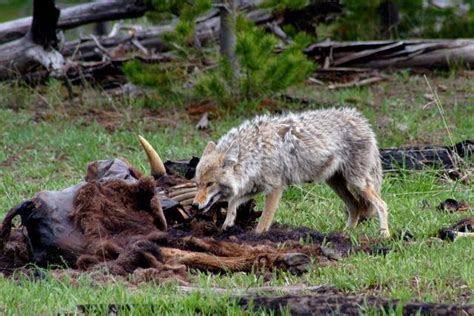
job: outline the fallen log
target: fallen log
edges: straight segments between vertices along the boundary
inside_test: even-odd
[[[104,48],[111,49],[120,46],[122,51],[128,51],[137,49],[135,40],[141,44],[145,48],[160,52],[168,51],[170,49],[161,38],[163,34],[174,31],[175,27],[175,22],[167,25],[143,28],[136,28],[124,26],[122,28],[129,31],[129,34],[122,35],[117,32],[121,27],[116,27],[113,36],[92,38],[92,37],[84,37],[76,41],[65,43],[62,52],[64,56],[70,56],[74,55],[75,60],[102,60],[104,54],[96,50],[98,45]],[[268,8],[261,8],[257,7],[263,2],[260,0],[248,0],[240,2],[239,11],[243,12],[248,18],[256,24],[268,28],[277,27],[282,24],[294,24],[297,15],[304,14],[308,16],[320,17],[331,12],[340,10],[340,5],[333,3],[324,3],[312,4],[295,11],[275,12]],[[216,9],[203,16],[196,19],[195,36],[196,41],[202,44],[218,39],[221,29],[219,10]]]
[[[374,68],[378,69],[387,68],[449,68],[455,65],[462,65],[473,68],[474,64],[474,40],[468,39],[446,40],[427,40],[422,39],[418,40],[349,42],[325,41],[311,45],[304,51],[308,56],[313,58],[321,64],[323,69],[328,69],[336,67]]]
[[[137,0],[110,0],[108,1],[92,2],[75,6],[61,10],[61,15],[56,26],[60,29],[68,29],[94,22],[99,22],[129,18],[141,17],[150,7],[147,1]],[[11,41],[22,37],[27,33],[32,23],[32,16],[19,19],[3,23],[0,23],[0,43]]]
[[[335,287],[327,284],[311,286],[302,285],[290,286],[265,286],[255,287],[237,288],[229,289],[216,287],[206,288],[190,286],[179,286],[178,288],[180,292],[187,294],[199,292],[200,293],[205,294],[210,292],[214,294],[226,294],[241,298],[244,297],[250,297],[258,295],[276,295],[280,294],[293,295],[298,295],[322,293],[333,293],[337,291]]]
[[[388,148],[380,150],[383,170],[385,172],[393,172],[402,169],[412,169],[419,170],[428,167],[440,167],[447,170],[457,169],[462,159],[472,156],[474,149],[474,140],[466,140],[451,146],[412,146],[401,148]]]
[[[262,308],[277,314],[283,310],[287,311],[292,315],[359,315],[368,313],[368,311],[379,311],[380,314],[389,314],[397,310],[403,315],[470,315],[474,313],[474,304],[467,305],[445,304],[418,302],[409,302],[403,303],[399,300],[394,300],[373,296],[360,296],[340,294],[321,294],[317,295],[289,295],[281,297],[267,297],[263,296],[250,298],[241,298],[240,304],[253,310],[258,310]]]

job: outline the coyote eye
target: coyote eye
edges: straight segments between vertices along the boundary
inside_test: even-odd
[[[210,186],[214,185],[214,182],[208,182],[206,185],[206,187],[210,187]]]

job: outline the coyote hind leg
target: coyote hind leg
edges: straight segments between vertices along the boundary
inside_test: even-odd
[[[352,228],[356,226],[359,220],[361,210],[362,206],[361,204],[348,189],[347,182],[341,174],[338,173],[333,176],[327,180],[327,183],[336,194],[342,199],[345,204],[347,208],[348,214],[348,219],[347,223],[346,228]]]
[[[380,230],[383,237],[388,238],[390,237],[390,234],[388,224],[388,218],[387,205],[380,196],[380,194],[375,190],[373,186],[369,184],[359,192],[361,196],[367,203],[370,207],[375,209],[378,215],[379,220],[380,224]]]
[[[257,233],[267,232],[270,227],[275,213],[282,195],[282,188],[277,188],[270,193],[266,195],[265,202],[265,207],[258,224],[256,228]]]

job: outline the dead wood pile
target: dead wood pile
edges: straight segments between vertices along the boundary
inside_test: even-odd
[[[161,62],[169,60],[168,56],[163,57],[161,53],[171,49],[162,38],[163,34],[174,31],[176,22],[156,27],[129,26],[118,23],[108,36],[97,37],[93,35],[87,36],[74,41],[66,42],[55,33],[58,31],[94,22],[142,16],[150,7],[148,2],[139,0],[135,1],[117,0],[84,4],[61,10],[56,7],[54,0],[48,0],[42,6],[39,0],[34,0],[33,18],[25,18],[5,23],[0,23],[0,79],[23,79],[32,83],[41,82],[50,75],[73,82],[88,79],[95,79],[95,76],[105,72],[110,76],[121,74],[120,67],[123,62],[135,58],[151,62]],[[219,10],[215,9],[196,20],[196,30],[195,41],[200,45],[216,39],[220,31]],[[247,1],[241,8],[253,22],[263,25],[278,18],[272,15],[271,10],[255,8],[262,2],[260,0]],[[47,37],[43,33],[43,29],[48,30]],[[39,31],[40,36],[32,36]]]
[[[162,34],[174,31],[176,23],[153,27],[117,24],[108,36],[85,36],[73,41],[66,42],[55,32],[89,23],[142,16],[150,7],[148,2],[139,0],[135,1],[117,0],[84,4],[61,10],[57,9],[53,0],[48,0],[40,5],[40,0],[35,0],[33,18],[25,18],[0,24],[0,80],[23,79],[30,83],[42,83],[50,74],[69,83],[81,83],[85,80],[91,80],[101,84],[113,77],[117,77],[116,82],[107,83],[106,88],[115,87],[124,83],[125,79],[120,68],[123,62],[136,58],[149,62],[159,63],[173,60],[172,48],[162,38]],[[327,75],[345,73],[362,69],[411,68],[446,68],[462,64],[472,67],[474,63],[473,57],[474,45],[472,40],[405,40],[397,41],[343,42],[326,41],[313,44],[304,52],[320,64],[316,76],[323,78]],[[282,42],[282,47],[291,41],[281,28],[285,25],[291,25],[297,29],[313,32],[316,24],[333,18],[342,12],[342,5],[337,2],[312,2],[300,9],[282,11],[259,8],[261,0],[250,0],[244,2],[239,8],[249,19],[277,36]],[[194,45],[199,48],[205,44],[216,40],[220,31],[219,9],[214,9],[196,20]],[[355,84],[366,84],[383,79],[378,76]]]

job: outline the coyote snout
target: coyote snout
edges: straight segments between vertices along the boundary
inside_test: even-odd
[[[216,202],[219,201],[222,196],[222,194],[219,189],[217,184],[214,182],[210,182],[198,185],[198,191],[196,197],[195,197],[192,205],[195,209],[200,211],[205,212]]]
[[[231,130],[216,143],[211,142],[206,146],[196,170],[195,179],[199,190],[192,205],[205,213],[217,201],[228,201],[229,205],[223,229],[234,225],[237,207],[259,193],[264,193],[266,198],[264,211],[256,229],[258,233],[269,229],[283,191],[289,185],[307,182],[318,182],[325,181],[346,204],[349,216],[347,226],[355,227],[361,216],[367,217],[377,213],[379,218],[381,231],[384,237],[390,237],[387,216],[387,206],[380,196],[382,177],[381,164],[375,136],[367,120],[358,111],[351,109],[327,109],[273,117],[267,116],[257,117]]]

